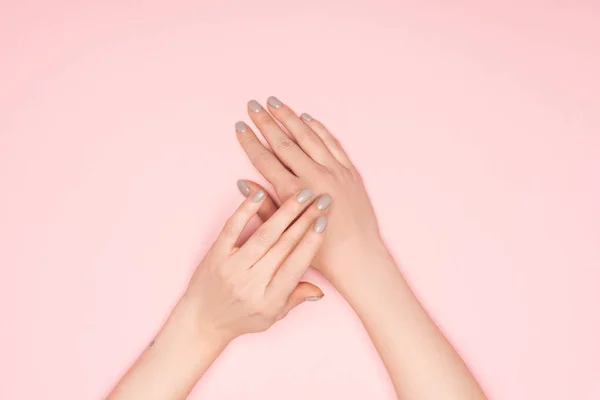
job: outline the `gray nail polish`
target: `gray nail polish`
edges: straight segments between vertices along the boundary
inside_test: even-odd
[[[256,203],[257,203],[262,200],[265,195],[264,191],[262,190],[260,190],[254,194],[252,198],[252,201]]]
[[[321,210],[325,210],[330,206],[332,202],[332,197],[327,194],[326,194],[322,196],[317,200],[316,205],[317,209]]]
[[[262,106],[255,100],[252,100],[248,102],[248,108],[252,111],[256,113],[262,110]]]
[[[247,126],[244,122],[240,121],[235,124],[235,130],[240,133],[243,133],[247,131]]]
[[[267,101],[270,106],[277,109],[278,108],[280,108],[283,104],[280,100],[273,96],[270,96]]]
[[[305,298],[305,301],[313,302],[316,301],[321,300],[323,296],[320,297],[316,296],[313,296]]]
[[[249,187],[244,180],[238,180],[237,183],[238,188],[241,193],[246,197],[250,194],[250,189]]]
[[[325,229],[327,226],[327,218],[324,216],[320,216],[315,222],[313,226],[314,231],[318,233],[322,233]]]
[[[306,121],[311,121],[313,120],[312,116],[306,113],[302,113],[301,116],[302,119]]]
[[[311,190],[307,188],[300,191],[297,196],[297,201],[301,203],[303,203],[312,197],[312,192]]]

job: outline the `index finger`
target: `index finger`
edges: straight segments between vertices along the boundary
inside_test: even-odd
[[[312,191],[309,189],[303,189],[294,197],[289,199],[274,213],[272,217],[262,224],[246,242],[234,256],[243,259],[245,264],[251,267],[263,256],[267,253],[270,248],[277,242],[282,234],[305,209],[309,203],[308,201],[312,196]]]
[[[238,140],[243,149],[254,166],[273,186],[278,187],[288,184],[290,180],[297,179],[281,162],[271,151],[267,149],[248,125],[239,120],[235,125]]]

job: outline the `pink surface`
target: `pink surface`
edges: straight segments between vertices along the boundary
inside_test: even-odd
[[[416,5],[395,1],[333,2],[127,2],[3,1],[0,10],[0,344],[0,399],[93,399],[102,397],[151,338],[185,286],[191,271],[225,219],[241,199],[235,184],[238,177],[258,178],[236,142],[233,123],[244,117],[246,100],[274,95],[326,122],[339,137],[365,177],[387,240],[419,295],[494,399],[600,399],[600,128],[600,8],[592,2],[524,2],[517,6],[457,2],[451,7],[442,2]],[[303,305],[268,333],[241,338],[224,353],[195,391],[192,399],[393,399],[390,382],[364,331],[344,301],[320,278],[310,274],[327,292],[323,302]]]

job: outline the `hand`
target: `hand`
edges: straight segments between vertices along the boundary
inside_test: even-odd
[[[217,239],[193,275],[184,298],[205,334],[212,338],[228,341],[242,334],[263,331],[285,316],[289,310],[306,300],[320,299],[324,295],[318,287],[306,282],[299,282],[314,257],[324,238],[323,232],[327,226],[326,209],[322,204],[331,204],[331,197],[325,194],[311,205],[312,191],[305,188],[289,198],[241,247],[235,247],[240,235],[248,222],[259,210],[262,204],[267,205],[270,200],[264,191],[260,190],[248,193],[248,197],[240,207],[230,218]]]
[[[330,216],[332,225],[325,242],[314,261],[313,266],[329,278],[344,266],[357,261],[357,250],[367,254],[374,249],[381,251],[384,247],[381,240],[375,214],[359,174],[335,137],[319,122],[307,114],[298,117],[293,110],[274,97],[270,97],[267,104],[271,115],[257,102],[253,100],[248,103],[248,112],[250,117],[270,145],[272,152],[263,145],[249,126],[242,122],[236,124],[237,137],[241,145],[256,168],[274,187],[279,198],[284,201],[300,188],[309,187],[317,193],[330,193],[336,200],[336,205],[332,209]],[[273,208],[271,204],[268,210],[262,212],[268,215]],[[245,182],[255,187],[251,182]],[[244,193],[243,187],[239,188]]]

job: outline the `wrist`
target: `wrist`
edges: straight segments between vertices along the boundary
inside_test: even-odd
[[[379,237],[366,241],[360,241],[360,243],[349,243],[344,245],[345,249],[341,249],[336,253],[344,256],[335,260],[329,260],[322,272],[325,277],[335,286],[336,282],[341,282],[364,275],[371,275],[379,270],[392,268],[397,270],[395,262],[383,241]]]
[[[383,242],[377,241],[368,245],[356,246],[347,252],[349,256],[343,264],[324,273],[325,276],[347,301],[356,309],[370,302],[374,302],[383,297],[400,296],[404,297],[410,290],[395,261]]]
[[[232,338],[220,331],[209,322],[203,320],[196,304],[193,300],[185,294],[179,301],[171,313],[167,322],[165,329],[178,333],[179,339],[185,342],[190,350],[197,349],[204,352],[208,349],[213,349],[220,352],[231,342]]]

